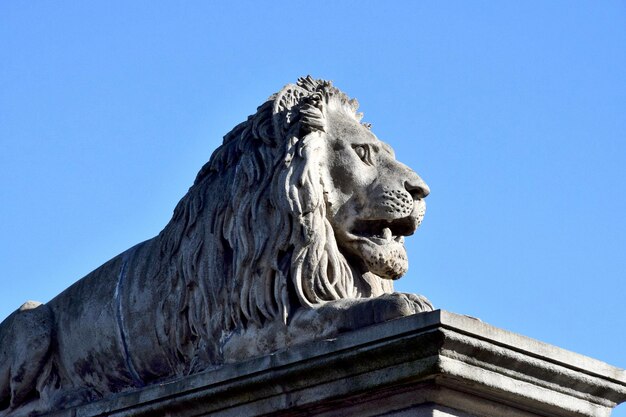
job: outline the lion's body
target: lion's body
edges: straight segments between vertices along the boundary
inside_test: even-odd
[[[402,239],[420,225],[427,188],[415,173],[395,160],[390,149],[358,122],[355,103],[326,82],[305,78],[272,97],[247,121],[234,128],[198,175],[193,186],[177,206],[171,221],[158,236],[127,250],[84,277],[45,305],[28,305],[0,324],[0,416],[15,416],[65,407],[169,378],[185,375],[301,342],[431,308],[427,301],[417,296],[393,293],[392,279],[402,276],[408,267]],[[16,353],[24,346],[33,346],[24,355]]]
[[[139,385],[151,381],[160,376],[175,374],[175,370],[170,368],[163,350],[169,346],[159,339],[155,326],[158,306],[162,309],[177,308],[163,304],[162,295],[168,293],[166,277],[155,274],[159,267],[159,260],[153,255],[156,238],[140,244],[119,255],[92,272],[47,303],[55,318],[53,327],[64,330],[56,333],[57,348],[51,358],[58,368],[69,368],[52,377],[65,378],[75,387],[95,387],[106,386],[115,391],[116,387]],[[77,345],[89,348],[76,349]],[[151,347],[141,349],[141,345]]]

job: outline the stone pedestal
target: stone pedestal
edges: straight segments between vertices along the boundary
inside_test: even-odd
[[[462,417],[609,416],[613,407],[626,400],[626,372],[599,361],[496,328],[475,319],[439,310],[400,319],[344,334],[335,339],[313,342],[242,363],[227,365],[220,368],[57,413],[57,417],[106,416],[264,416],[457,416]]]

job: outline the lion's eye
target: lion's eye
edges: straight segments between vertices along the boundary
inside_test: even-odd
[[[370,151],[370,147],[367,145],[354,145],[353,148],[358,157],[365,163],[369,165],[372,165],[372,163]]]

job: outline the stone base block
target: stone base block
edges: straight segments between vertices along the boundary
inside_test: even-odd
[[[345,416],[492,417],[537,417],[609,416],[613,407],[626,400],[626,372],[599,361],[499,329],[472,318],[439,310],[403,318],[341,335],[335,339],[316,341],[272,354],[124,394],[108,399],[55,413],[56,417],[119,416]]]

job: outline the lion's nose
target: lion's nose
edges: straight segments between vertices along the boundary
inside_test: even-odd
[[[413,173],[410,178],[405,181],[405,187],[408,192],[412,195],[413,199],[420,199],[424,198],[430,194],[430,190],[428,186],[417,174]]]

